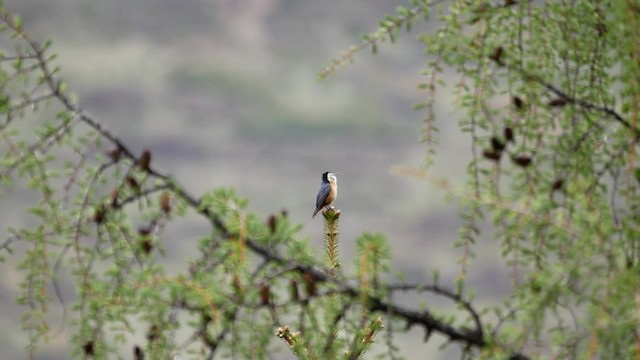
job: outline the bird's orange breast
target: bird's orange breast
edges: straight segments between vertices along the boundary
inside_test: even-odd
[[[332,183],[330,183],[331,190],[327,196],[326,201],[325,199],[325,204],[328,205],[332,204],[336,198],[337,194],[337,183],[336,185],[333,181]]]

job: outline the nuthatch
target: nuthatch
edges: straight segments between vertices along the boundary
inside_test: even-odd
[[[312,216],[312,218],[322,209],[330,206],[335,200],[337,196],[337,178],[335,173],[329,172],[325,172],[322,176],[322,181],[320,189],[317,195],[316,204],[316,208]]]

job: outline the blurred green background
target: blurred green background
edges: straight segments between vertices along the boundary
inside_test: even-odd
[[[414,32],[400,36],[396,44],[382,46],[375,57],[368,50],[357,55],[355,64],[320,82],[316,76],[332,59],[360,41],[359,35],[376,30],[379,19],[404,3],[385,0],[134,0],[85,1],[75,0],[7,0],[6,9],[22,15],[27,32],[39,41],[52,38],[64,79],[79,98],[81,106],[137,150],[151,149],[155,166],[171,174],[197,195],[220,186],[231,186],[251,200],[249,209],[265,217],[286,208],[293,221],[305,225],[300,235],[308,238],[320,254],[322,243],[322,220],[310,218],[323,171],[339,172],[339,197],[334,205],[341,210],[341,257],[347,271],[352,268],[353,239],[364,231],[386,233],[394,256],[394,269],[405,274],[410,282],[429,281],[430,270],[438,268],[449,287],[460,271],[461,251],[452,247],[459,223],[455,204],[444,203],[444,193],[424,181],[392,175],[390,168],[401,163],[419,167],[426,152],[419,139],[424,114],[411,108],[428,95],[417,89],[420,69],[428,60],[415,36],[421,31],[430,31],[430,24],[417,23]],[[462,115],[451,109],[451,94],[441,91],[436,105],[440,135],[434,174],[462,184],[470,149],[470,139],[457,132],[456,121]],[[10,265],[1,264],[0,323],[10,324],[0,339],[6,360],[21,357],[25,336],[19,329],[20,308],[14,305],[17,275]],[[508,279],[496,261],[497,252],[490,240],[479,246],[468,285],[477,288],[479,304],[488,305],[508,289]],[[196,236],[207,231],[205,223],[188,220],[168,230],[163,237],[168,259],[178,269],[194,254]],[[408,359],[449,358],[455,351],[427,358],[444,339],[436,336],[426,345],[421,332],[417,330],[396,339]],[[37,359],[65,359],[68,339],[63,335],[53,339],[50,347]],[[417,307],[420,301],[443,311],[452,309],[446,302],[412,297],[399,300]],[[53,324],[61,322],[59,314],[51,319]]]

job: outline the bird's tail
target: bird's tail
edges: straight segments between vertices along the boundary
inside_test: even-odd
[[[321,208],[317,208],[314,212],[312,216],[312,218],[315,218],[316,215],[320,209]]]

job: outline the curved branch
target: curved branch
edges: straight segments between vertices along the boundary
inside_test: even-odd
[[[462,306],[469,314],[472,318],[476,327],[475,332],[481,334],[485,332],[479,315],[470,302],[464,299],[461,294],[457,294],[436,284],[432,285],[418,284],[397,284],[389,286],[389,290],[394,291],[394,290],[401,291],[428,291],[447,298]]]

